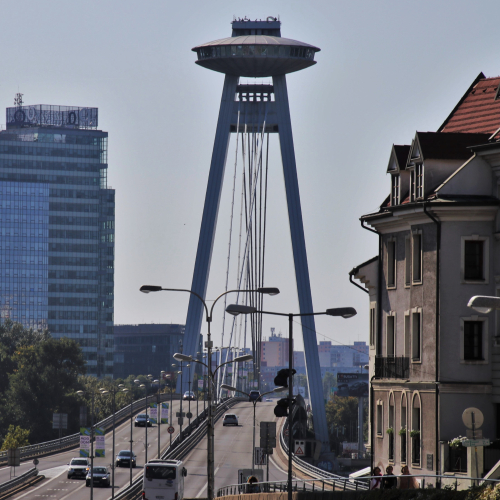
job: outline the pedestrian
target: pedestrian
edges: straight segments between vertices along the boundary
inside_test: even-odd
[[[258,479],[254,476],[250,476],[248,479],[247,483],[248,483],[247,489],[247,493],[260,493],[260,488],[258,484]]]
[[[390,465],[386,467],[386,473],[383,477],[382,482],[382,489],[386,490],[387,489],[392,489],[396,488],[397,484],[397,479],[395,475],[393,473],[393,467]]]
[[[416,480],[412,475],[411,477],[408,467],[406,465],[401,468],[401,474],[399,481],[399,488],[402,489],[414,489],[418,488],[418,486]]]
[[[381,469],[379,467],[375,467],[372,472],[372,478],[370,482],[370,486],[369,489],[372,490],[377,489],[381,489],[381,485],[382,477]]]

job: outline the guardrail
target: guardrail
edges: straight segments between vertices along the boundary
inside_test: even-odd
[[[352,490],[367,490],[369,486],[369,481],[358,479],[354,480],[327,472],[304,461],[292,454],[292,459],[294,467],[295,467],[311,477],[322,480],[329,486],[333,487],[333,489]],[[285,439],[284,432],[288,427],[288,419],[284,426],[282,426],[280,434],[280,446],[284,454],[288,456],[288,438]]]
[[[0,497],[4,493],[14,489],[33,477],[38,475],[38,470],[35,468],[33,468],[19,476],[4,483],[0,485]]]
[[[53,440],[20,448],[20,454],[21,460],[46,454],[61,450],[78,446],[80,441],[80,434],[76,433],[60,439]],[[115,425],[130,417],[130,404],[115,413]],[[100,422],[96,423],[95,426],[104,428],[107,431],[112,428],[113,420],[113,414]],[[132,413],[145,408],[146,398],[143,398],[132,403]],[[7,450],[0,452],[0,465],[7,464]],[[160,401],[170,401],[170,395],[168,394],[160,394]],[[151,397],[147,398],[151,401]]]
[[[171,445],[161,455],[161,459],[182,459],[193,449],[204,436],[206,432],[206,425],[199,425],[205,422],[208,411],[207,407],[196,419],[192,420],[191,424],[183,431],[182,436],[178,433]],[[132,485],[116,495],[114,500],[136,500],[141,498],[143,479],[143,473],[133,481]],[[215,422],[231,407],[241,401],[245,400],[245,398],[237,397],[221,401],[213,417]]]

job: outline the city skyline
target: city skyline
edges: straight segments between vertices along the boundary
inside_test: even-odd
[[[99,107],[101,119],[100,128],[110,132],[110,185],[117,189],[117,231],[115,323],[184,323],[188,297],[175,294],[143,297],[138,290],[143,283],[184,288],[190,287],[223,76],[196,67],[192,46],[227,35],[233,15],[255,19],[280,14],[283,34],[321,47],[315,67],[288,77],[289,91],[314,306],[316,310],[339,306],[355,306],[359,315],[348,322],[323,317],[316,322],[318,341],[367,340],[368,320],[365,295],[349,283],[349,270],[377,254],[377,237],[359,229],[359,216],[376,210],[388,193],[386,179],[378,175],[394,142],[402,143],[417,130],[436,130],[480,71],[491,77],[500,74],[494,51],[494,15],[500,8],[495,2],[483,2],[485,8],[469,11],[470,2],[456,2],[453,9],[423,1],[416,10],[392,1],[381,7],[365,2],[340,6],[323,2],[301,3],[260,2],[230,10],[221,2],[166,6],[156,1],[147,10],[130,2],[111,2],[100,8],[99,17],[82,6],[22,2],[24,37],[1,55],[3,67],[9,68],[0,83],[0,109],[11,107],[15,93],[22,92],[27,105],[39,102]],[[267,285],[280,287],[281,295],[265,300],[266,309],[284,312],[298,312],[278,148],[272,146],[272,189],[269,252]],[[207,296],[211,300],[224,290],[228,222],[220,221]],[[4,40],[14,39],[20,3],[5,1],[0,22]],[[87,43],[80,44],[68,19],[80,19]],[[214,312],[214,342],[220,344],[222,306]],[[230,182],[226,176],[220,216],[228,212]],[[263,331],[272,326],[288,335],[286,323],[264,318]],[[415,41],[407,21],[425,27],[426,36]],[[59,26],[57,30],[38,35],[40,24]],[[228,165],[235,161],[231,143]],[[28,50],[35,44],[41,48],[41,52]]]

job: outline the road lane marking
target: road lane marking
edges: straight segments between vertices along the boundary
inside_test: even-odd
[[[29,495],[29,496],[33,496],[33,492],[36,491],[41,488],[46,486],[47,484],[56,479],[61,475],[67,470],[67,466],[60,466],[62,467],[57,467],[53,469],[59,469],[62,468],[61,472],[57,475],[53,477],[47,481],[43,481],[42,479],[41,485],[33,489],[28,489],[30,490],[26,493],[19,496],[15,497],[17,500],[25,497]],[[49,469],[49,471],[52,470],[52,469]],[[44,474],[45,476],[45,472],[44,470]]]
[[[64,500],[66,499],[72,495],[74,495],[76,492],[84,487],[86,487],[86,482],[84,482],[81,486],[72,491],[60,499],[60,500]]]
[[[208,483],[203,486],[203,487],[196,496],[196,498],[200,498],[204,491],[207,489]],[[219,467],[217,467],[214,472],[214,479],[219,469]]]

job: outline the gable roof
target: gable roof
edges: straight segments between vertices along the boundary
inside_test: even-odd
[[[456,132],[493,134],[500,126],[500,101],[497,97],[500,84],[500,77],[487,78],[481,72],[438,130],[438,132],[452,133]]]
[[[408,156],[410,149],[410,145],[393,145],[387,169],[387,173],[394,172],[398,173],[406,168],[406,164]]]
[[[487,143],[491,134],[457,133],[423,132],[417,132],[411,147],[411,152],[408,157],[407,166],[413,163],[414,159],[418,158],[422,160],[431,159],[450,159],[465,160],[471,157],[472,153],[468,147]]]

